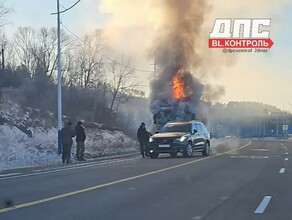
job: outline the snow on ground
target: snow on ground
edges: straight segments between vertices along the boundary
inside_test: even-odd
[[[0,105],[0,170],[9,168],[42,165],[50,165],[58,163],[61,163],[61,157],[57,153],[57,129],[52,126],[56,124],[53,114],[49,112],[42,112],[38,110],[27,108],[24,109],[17,105],[11,102],[8,102]],[[85,156],[89,158],[133,152],[136,152],[138,144],[132,139],[119,130],[115,129],[104,129],[102,124],[90,123],[88,128],[85,127],[87,138],[85,142]],[[72,157],[76,152],[75,140],[72,149]]]

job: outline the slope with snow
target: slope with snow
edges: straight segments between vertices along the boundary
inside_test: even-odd
[[[15,167],[42,165],[47,165],[59,163],[61,162],[60,155],[57,154],[57,131],[55,118],[53,114],[49,112],[43,112],[36,109],[24,108],[12,102],[9,101],[0,105],[0,170]],[[86,149],[85,154],[87,158],[119,154],[137,151],[137,143],[118,129],[106,128],[103,125],[95,123],[84,123],[87,138],[85,142]],[[75,142],[72,151],[72,157],[75,152]]]

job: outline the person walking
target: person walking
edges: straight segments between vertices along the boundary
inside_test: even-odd
[[[142,122],[137,132],[137,137],[140,144],[140,152],[143,158],[146,156],[148,156],[148,146],[150,134],[151,133],[146,130],[146,128],[145,124],[146,123]]]
[[[84,156],[85,147],[84,143],[86,138],[86,135],[81,121],[78,121],[78,122],[75,128],[76,140],[77,145],[76,154],[78,160],[81,161],[85,161]]]
[[[71,155],[71,151],[73,142],[72,138],[75,136],[75,132],[73,128],[72,127],[72,122],[69,121],[62,129],[61,132],[61,137],[63,149],[62,156],[62,161],[63,163],[68,162],[66,163],[71,163],[70,159]]]

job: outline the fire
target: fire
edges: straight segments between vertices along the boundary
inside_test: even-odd
[[[173,91],[173,97],[176,99],[180,99],[185,98],[184,88],[184,84],[183,77],[185,72],[184,69],[179,69],[176,74],[172,77]]]

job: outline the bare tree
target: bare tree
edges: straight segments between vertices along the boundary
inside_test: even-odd
[[[83,41],[78,44],[76,54],[77,58],[76,60],[77,66],[76,70],[79,73],[74,75],[78,76],[78,83],[81,88],[85,89],[90,87],[92,88],[96,87],[96,83],[100,82],[103,77],[102,72],[103,74],[103,58],[100,54],[104,47],[104,44],[102,36],[102,30],[97,30],[91,34],[87,34],[83,37]]]
[[[116,104],[116,109],[117,111],[119,107],[118,103],[124,103],[128,101],[130,97],[136,95],[139,90],[138,89],[141,85],[141,83],[136,80],[135,73],[134,69],[130,68],[130,64],[129,60],[126,60],[123,57],[119,63],[115,62],[113,62],[108,65],[109,73],[109,78],[108,78],[111,95],[111,102],[110,109],[113,110]]]
[[[20,61],[20,65],[25,67],[30,74],[33,75],[37,65],[37,61],[35,59],[35,55],[37,52],[37,48],[36,35],[35,30],[30,27],[19,27],[17,31],[14,36],[14,47],[16,54],[16,55]]]
[[[56,69],[57,51],[57,32],[55,28],[47,29],[49,28],[41,28],[40,30],[36,30],[30,27],[19,27],[14,37],[15,52],[19,60],[21,65],[25,66],[29,72],[33,76],[37,71],[36,70],[37,66],[42,66],[43,70],[49,79],[54,80],[54,73]],[[61,35],[62,54],[63,53],[70,49],[71,44],[70,39],[62,30]]]
[[[35,56],[43,66],[45,72],[48,74],[49,78],[51,78],[53,73],[54,65],[56,58],[57,38],[57,33],[55,28],[48,29],[46,28],[42,28],[38,31],[37,35],[38,45],[37,55],[36,53]]]
[[[54,77],[53,73],[56,71],[57,53],[57,32],[56,28],[46,29],[48,28],[41,28],[37,33],[38,48],[37,53],[35,56],[44,66],[44,69],[49,79],[53,79]],[[72,43],[69,37],[65,32],[61,31],[61,49],[62,57],[69,52],[72,48]],[[62,62],[63,66],[62,70],[68,70],[68,69],[71,65],[71,59],[69,64],[67,63],[68,59],[68,57],[67,56],[64,63],[64,61]]]
[[[12,9],[7,7],[4,5],[4,1],[0,1],[0,29],[2,29],[7,23],[7,18],[8,14],[9,14],[13,11]],[[2,62],[2,70],[4,67],[4,51],[6,44],[7,44],[6,39],[5,40],[3,36],[1,39],[2,42],[1,42]],[[2,76],[4,72],[1,72],[0,85],[0,104],[2,101]]]
[[[2,1],[4,0],[0,1],[0,28],[4,27],[7,23],[8,25],[7,20],[7,16],[13,12],[13,9],[5,6],[4,1]]]
[[[15,70],[16,66],[15,67],[15,62],[12,44],[11,43],[8,39],[5,33],[0,31],[0,38],[1,62],[2,69],[7,67],[8,65],[10,69]]]
[[[75,61],[76,55],[74,52],[74,50],[67,50],[67,52],[63,54],[62,55],[62,83],[65,87],[69,88],[70,87],[77,86],[78,83],[75,83],[78,81],[79,75],[79,74],[76,68],[76,64]]]

